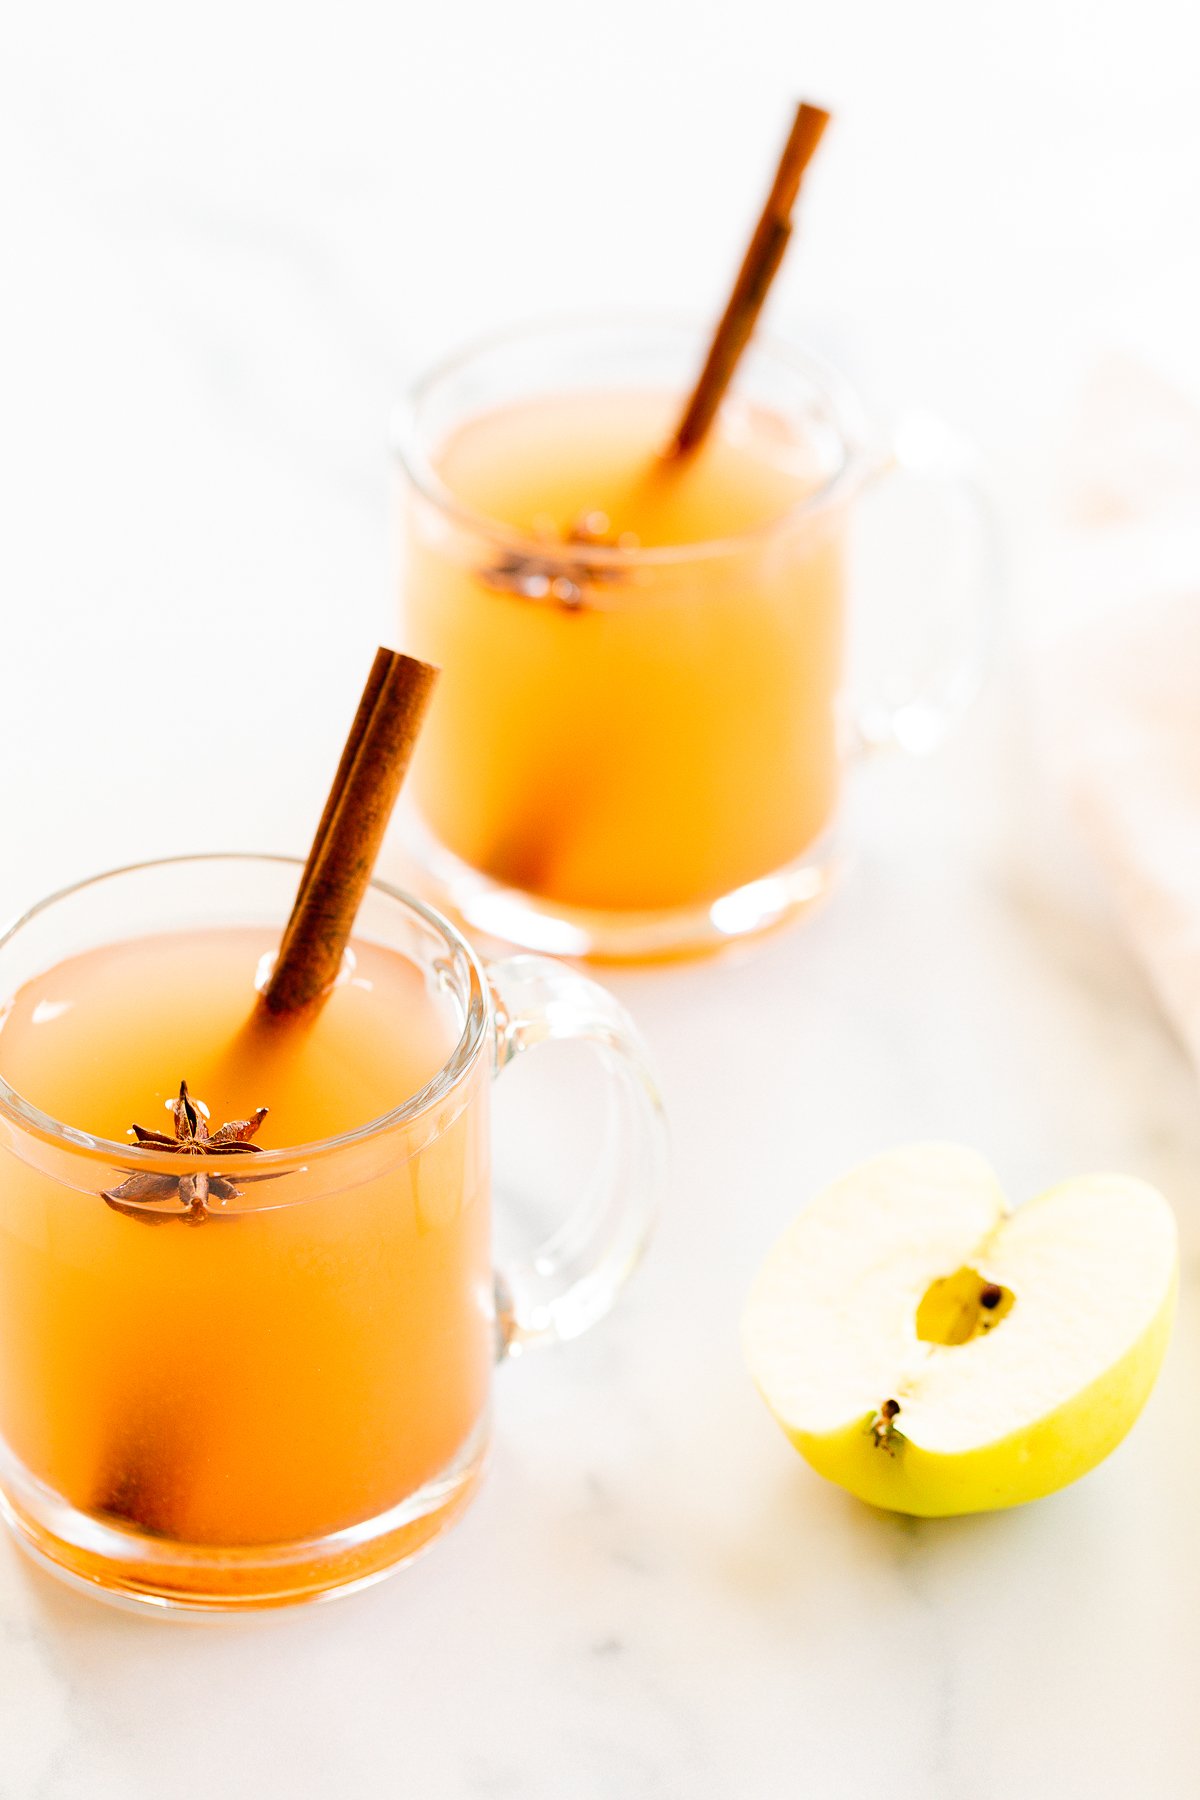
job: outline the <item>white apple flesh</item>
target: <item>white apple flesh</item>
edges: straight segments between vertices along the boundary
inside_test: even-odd
[[[791,1225],[765,1261],[745,1310],[743,1338],[751,1374],[783,1430],[815,1469],[870,1503],[915,1515],[945,1515],[1011,1506],[1049,1493],[1088,1472],[1124,1437],[1143,1406],[1162,1363],[1174,1309],[1178,1256],[1174,1217],[1162,1196],[1143,1182],[1110,1174],[1069,1180],[1012,1212],[994,1174],[978,1154],[952,1145],[929,1144],[898,1150],[864,1164],[823,1192]]]

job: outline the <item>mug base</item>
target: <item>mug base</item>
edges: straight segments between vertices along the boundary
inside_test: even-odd
[[[635,911],[577,909],[498,883],[446,850],[419,820],[410,820],[406,846],[425,891],[440,908],[486,938],[527,950],[560,957],[611,963],[651,962],[711,954],[791,923],[829,894],[844,865],[831,833],[824,833],[791,865],[712,900],[672,909]]]
[[[127,1610],[157,1615],[248,1612],[326,1600],[352,1593],[384,1579],[433,1542],[466,1509],[484,1472],[489,1434],[485,1416],[447,1468],[384,1515],[320,1538],[276,1545],[219,1548],[182,1543],[76,1509],[6,1457],[0,1480],[0,1511],[22,1549],[43,1569],[76,1590]]]

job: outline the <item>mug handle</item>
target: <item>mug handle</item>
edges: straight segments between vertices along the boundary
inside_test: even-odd
[[[662,1103],[646,1049],[628,1013],[606,989],[571,968],[544,957],[521,954],[489,964],[487,973],[493,996],[496,1074],[527,1052],[547,1043],[571,1041],[589,1044],[607,1075],[611,1099],[603,1147],[575,1202],[546,1239],[521,1258],[498,1270],[496,1279],[500,1356],[578,1336],[608,1312],[640,1257],[654,1223],[665,1179],[667,1141]]]
[[[855,585],[850,618],[859,620],[864,640],[904,636],[902,649],[892,643],[884,653],[885,669],[868,683],[871,693],[855,695],[852,681],[845,722],[847,749],[852,757],[894,749],[921,756],[937,748],[980,691],[993,650],[1004,582],[998,523],[991,502],[977,478],[972,448],[940,419],[915,412],[900,420],[871,472],[887,499],[932,502],[941,516],[936,531],[927,527],[922,537],[936,543],[936,561],[942,566],[933,601],[915,621],[910,609],[896,607],[894,534],[890,534],[885,567]],[[928,572],[921,583],[928,601]]]

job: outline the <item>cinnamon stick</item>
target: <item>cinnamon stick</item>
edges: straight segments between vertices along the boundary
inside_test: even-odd
[[[759,316],[765,297],[782,261],[792,230],[792,215],[803,177],[831,116],[825,110],[807,103],[799,104],[772,186],[695,386],[663,457],[670,461],[687,455],[699,445],[710,427]]]
[[[314,838],[271,976],[259,997],[257,1015],[278,1018],[303,1012],[321,999],[334,984],[394,806],[400,790],[438,670],[416,659],[381,647],[377,653]]]

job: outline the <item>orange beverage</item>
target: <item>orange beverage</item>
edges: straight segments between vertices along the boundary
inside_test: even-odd
[[[553,915],[588,919],[597,946],[607,942],[605,917],[701,915],[728,895],[817,855],[838,799],[837,701],[842,671],[845,509],[837,500],[845,448],[805,381],[762,382],[727,400],[708,438],[691,458],[665,466],[656,454],[670,434],[685,388],[630,380],[609,345],[610,362],[571,386],[573,366],[550,363],[530,394],[514,378],[487,385],[470,357],[419,392],[404,454],[410,478],[404,599],[406,641],[444,670],[416,758],[410,790],[432,839],[460,865]],[[454,406],[439,390],[471,375],[496,403]]]
[[[240,1192],[189,1216],[176,1190],[155,1201],[81,1196],[49,1226],[47,1197],[34,1179],[6,1183],[5,1209],[9,1232],[0,1317],[22,1354],[0,1360],[0,1430],[25,1467],[82,1509],[107,1513],[196,1544],[233,1545],[322,1536],[388,1510],[439,1472],[467,1440],[484,1407],[492,1357],[489,1280],[486,1144],[463,1112],[433,1145],[348,1193],[337,1188],[302,1206],[274,1207],[271,1183],[238,1158]],[[272,947],[269,931],[235,928],[158,935],[90,950],[33,979],[15,995],[0,1031],[0,1068],[8,1082],[38,1108],[90,1134],[119,1142],[134,1121],[167,1133],[181,1076],[217,1126],[270,1107],[255,1141],[262,1147],[290,1148],[353,1132],[420,1091],[446,1062],[455,1040],[413,963],[375,944],[354,945],[355,966],[307,1030],[276,1032],[266,1044],[242,1036],[260,960]]]
[[[119,871],[47,900],[0,939],[0,1506],[25,1544],[57,1568],[105,1590],[186,1606],[268,1605],[296,1600],[382,1575],[454,1518],[473,1491],[486,1453],[492,1368],[503,1346],[576,1334],[603,1312],[638,1255],[660,1178],[661,1134],[656,1094],[628,1020],[601,989],[541,958],[484,968],[454,930],[418,902],[377,884],[368,890],[339,979],[315,1013],[280,1022],[251,1017],[295,889],[298,866],[284,859],[203,856]],[[584,1184],[587,1217],[506,1270],[500,1315],[492,1266],[489,1140],[490,1087],[495,1068],[554,1033],[598,1041],[615,1088],[608,1195]]]

